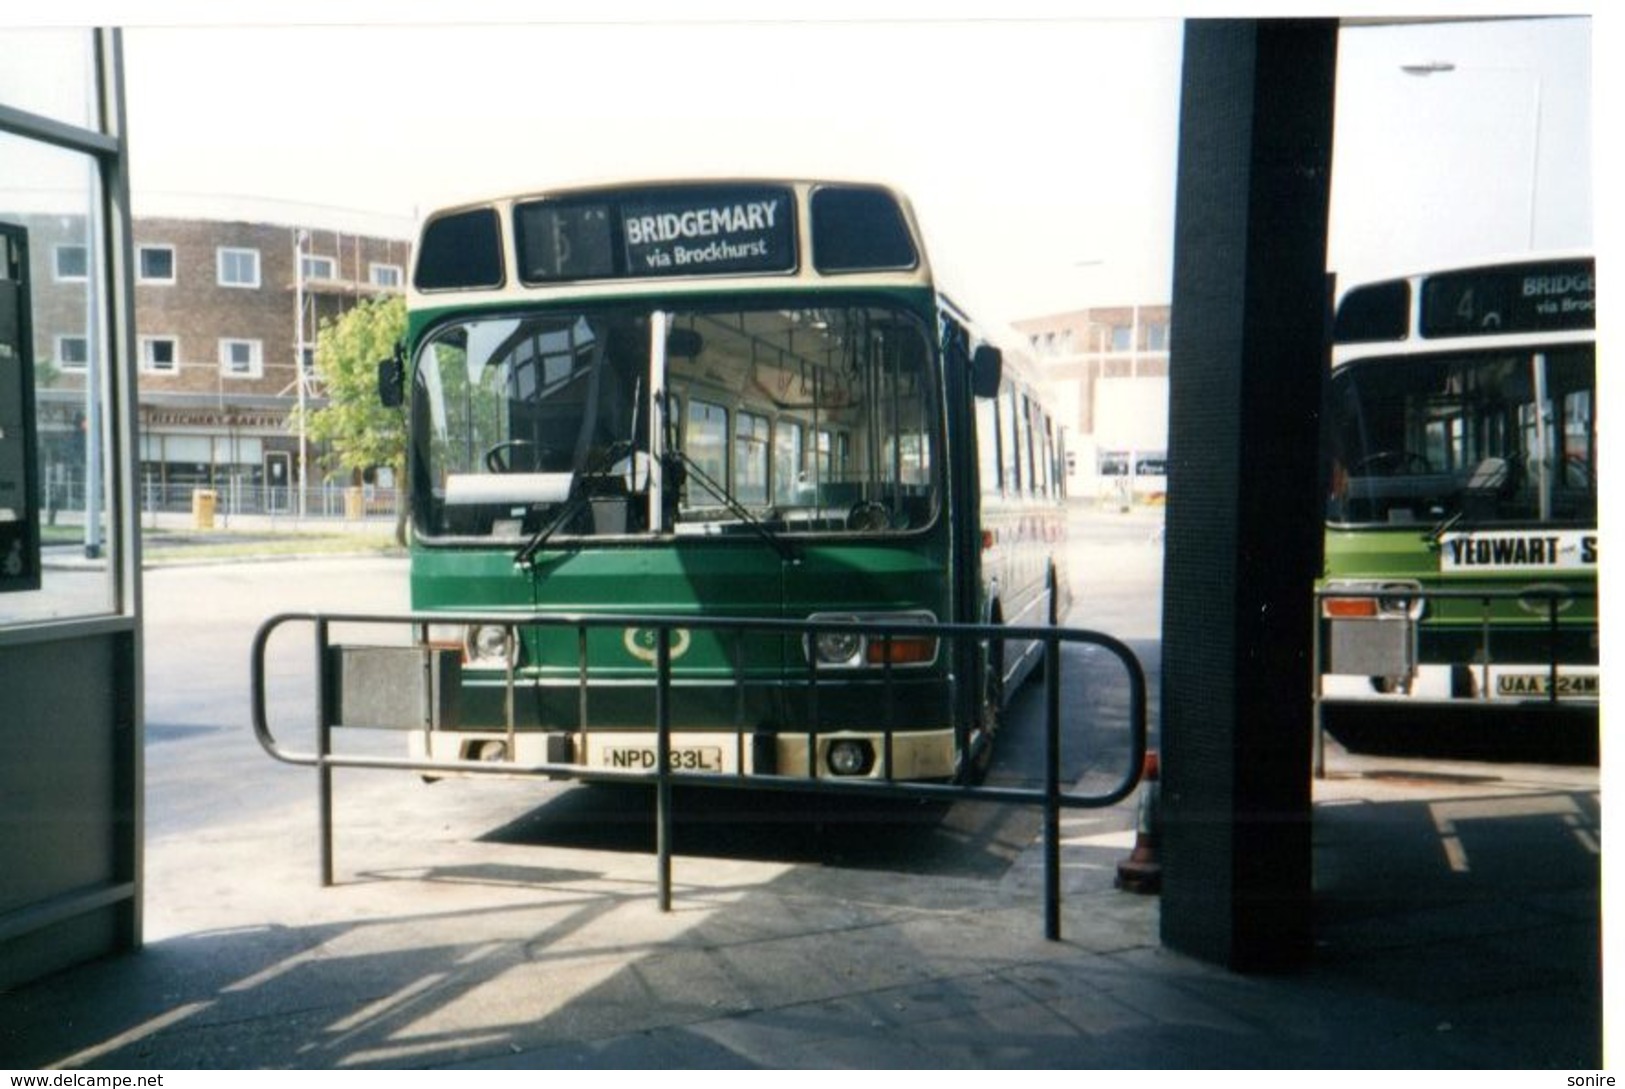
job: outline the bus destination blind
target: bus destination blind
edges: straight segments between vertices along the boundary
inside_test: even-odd
[[[1593,328],[1595,324],[1594,264],[1590,259],[1484,268],[1430,277],[1424,282],[1421,307],[1421,334],[1427,338],[1527,332],[1545,332]]]
[[[620,208],[627,276],[693,275],[788,271],[795,267],[794,224],[791,196],[788,190],[760,189],[697,190],[627,199]]]

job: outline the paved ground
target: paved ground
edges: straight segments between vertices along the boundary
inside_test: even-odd
[[[1044,941],[1037,845],[998,879],[949,878],[782,863],[707,859],[705,882],[679,857],[673,912],[658,911],[650,855],[534,845],[449,822],[431,805],[414,820],[340,804],[340,885],[316,888],[312,829],[242,824],[148,849],[149,945],[141,954],[85,966],[0,997],[0,1068],[724,1067],[1591,1068],[1601,1064],[1599,790],[1595,769],[1439,764],[1351,757],[1334,750],[1316,808],[1317,951],[1312,965],[1286,976],[1237,976],[1160,946],[1157,899],[1112,890],[1111,877],[1133,841],[1122,811],[1069,816],[1064,826],[1062,942]],[[462,784],[492,794],[521,784]]]

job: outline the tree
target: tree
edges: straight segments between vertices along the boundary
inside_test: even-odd
[[[406,332],[405,298],[391,295],[363,302],[340,316],[323,322],[318,332],[314,368],[325,387],[327,404],[306,411],[306,438],[328,444],[327,461],[355,472],[385,466],[393,469],[398,486],[405,484],[406,427],[403,410],[384,406],[379,399],[377,364],[392,355]],[[405,544],[407,509],[403,503],[397,516],[396,539]],[[290,416],[290,427],[299,428],[298,409]]]

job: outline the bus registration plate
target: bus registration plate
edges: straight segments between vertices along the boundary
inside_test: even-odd
[[[670,750],[670,767],[672,771],[722,771],[722,751],[720,747],[710,746],[674,747]],[[617,769],[656,771],[657,760],[656,749],[651,746],[606,746],[601,750],[604,766]]]
[[[1548,673],[1502,673],[1495,678],[1497,696],[1510,698],[1531,697],[1549,697],[1551,693],[1551,679]],[[1600,699],[1600,675],[1583,675],[1559,674],[1556,679],[1556,695],[1560,698]]]

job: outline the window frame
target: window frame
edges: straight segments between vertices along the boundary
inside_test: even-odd
[[[300,254],[300,268],[303,281],[335,282],[339,280],[337,258],[327,255],[304,253]],[[325,273],[316,271],[312,268],[319,265],[326,269]]]
[[[256,290],[261,286],[262,280],[261,255],[258,248],[219,246],[216,250],[216,282],[218,286],[235,289]],[[228,279],[226,274],[228,257],[252,257],[253,282]]]
[[[178,374],[180,370],[180,354],[178,337],[165,334],[143,334],[138,336],[138,360],[141,373],[152,374]],[[167,365],[159,365],[152,358],[152,348],[159,343],[166,343],[170,345],[172,358]]]
[[[177,281],[176,249],[173,244],[153,243],[142,243],[137,245],[136,265],[137,283],[147,285],[174,285]],[[147,275],[145,259],[148,252],[168,254],[169,272],[167,277]]]
[[[88,337],[83,334],[58,334],[54,337],[53,348],[53,357],[59,369],[69,372],[80,373],[88,370],[90,346]],[[64,349],[70,341],[81,345],[83,354],[79,360],[69,360]]]
[[[81,243],[57,243],[52,246],[52,265],[53,281],[61,283],[87,283],[89,276],[89,248]],[[63,273],[63,257],[70,252],[75,252],[79,255],[82,267],[78,273]]]
[[[257,339],[237,337],[221,337],[218,341],[218,355],[222,377],[239,380],[263,378],[263,342]],[[246,346],[249,350],[249,358],[246,363],[247,370],[235,370],[236,364],[230,357],[230,350],[235,346]]]

